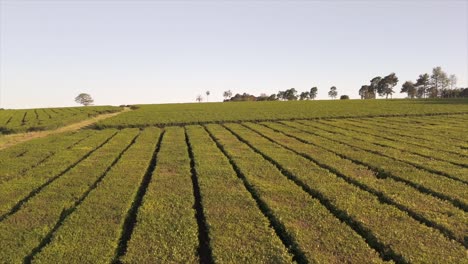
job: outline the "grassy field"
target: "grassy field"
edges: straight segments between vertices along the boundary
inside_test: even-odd
[[[0,134],[7,134],[25,132],[48,130],[54,129],[73,123],[84,120],[96,115],[121,111],[121,108],[109,106],[92,106],[90,107],[80,107],[58,108],[48,108],[19,110],[0,110]]]
[[[96,128],[116,128],[131,127],[180,125],[209,123],[249,121],[270,121],[298,119],[310,119],[352,117],[402,116],[432,115],[448,113],[468,113],[468,99],[431,99],[409,100],[404,99],[394,100],[331,100],[309,101],[292,101],[284,102],[280,101],[252,102],[205,103],[168,104],[150,105],[137,105],[138,109],[98,123]]]
[[[375,100],[370,101],[346,101],[148,105],[101,122],[97,128],[57,134],[16,145],[0,151],[0,263],[334,263],[468,263],[468,100],[410,100]]]

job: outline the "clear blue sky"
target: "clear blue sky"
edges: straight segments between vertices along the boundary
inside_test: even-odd
[[[270,93],[294,87],[300,92],[318,86],[318,99],[326,99],[329,88],[335,84],[340,95],[345,93],[357,99],[359,87],[375,76],[395,72],[401,81],[395,89],[398,93],[402,83],[407,80],[415,80],[419,74],[431,71],[433,66],[441,66],[446,72],[457,75],[459,87],[468,87],[468,1],[337,1],[130,1],[92,0],[72,1],[52,1],[0,0],[1,15],[0,38],[0,107],[21,108],[77,105],[72,101],[79,92],[87,92],[93,96],[96,104],[114,104],[194,102],[197,95],[211,90],[210,101],[220,101],[225,90],[255,94]]]

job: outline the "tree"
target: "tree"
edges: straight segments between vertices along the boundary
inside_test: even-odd
[[[224,99],[225,97],[225,100],[227,100],[232,97],[232,91],[231,90],[227,90],[229,91],[225,91],[223,94]]]
[[[291,101],[292,100],[296,100],[298,99],[297,92],[295,88],[290,88],[290,89],[283,91],[279,91],[277,95],[278,99],[283,100]]]
[[[408,97],[412,99],[417,95],[417,90],[414,83],[411,81],[406,81],[402,86],[400,93],[407,93]]]
[[[341,95],[340,98],[340,100],[346,100],[350,99],[348,95]]]
[[[436,98],[442,91],[443,90],[447,89],[447,88],[449,84],[449,80],[446,73],[442,70],[440,66],[433,68],[432,74],[430,78],[429,96],[432,98]]]
[[[382,77],[378,76],[376,77],[375,77],[371,80],[370,81],[370,88],[373,92],[374,97],[372,98],[375,99],[375,94],[376,96],[378,89],[380,81],[381,83]]]
[[[310,95],[311,94],[307,91],[303,92],[300,94],[300,100],[305,100],[309,99]]]
[[[75,97],[75,102],[76,102],[85,106],[87,106],[92,105],[94,101],[90,95],[86,93],[82,93]]]
[[[453,74],[449,76],[450,88],[451,89],[455,89],[456,87],[457,82],[457,78],[456,75]]]
[[[210,91],[206,91],[207,101],[208,103],[208,98],[210,94]]]
[[[388,95],[392,96],[393,92],[394,94],[393,87],[395,87],[396,86],[398,82],[398,78],[396,77],[395,73],[391,73],[383,78],[378,84],[377,93],[378,91],[379,96],[386,96],[386,99],[388,99]]]
[[[318,91],[317,87],[312,87],[310,90],[310,91],[309,95],[310,99],[314,100],[317,96],[317,91]]]
[[[364,85],[360,87],[359,94],[361,97],[361,99],[375,99],[375,94],[373,88],[372,89],[371,85]]]
[[[201,95],[197,95],[196,99],[197,103],[198,101],[199,103],[203,101],[203,97]]]
[[[276,94],[271,94],[268,98],[267,100],[270,101],[274,101],[278,100],[276,96]]]
[[[285,91],[279,91],[277,95],[277,98],[280,100],[285,100]]]
[[[330,91],[328,92],[329,98],[330,96],[333,100],[334,99],[336,98],[338,94],[337,92],[337,88],[334,86],[333,85],[330,89]]]
[[[298,99],[297,92],[295,88],[291,88],[287,90],[286,90],[284,95],[286,100],[291,101],[297,100]]]
[[[430,83],[430,78],[428,74],[426,72],[425,74],[421,74],[417,80],[415,85],[416,91],[416,97],[419,98],[425,98],[427,94],[429,85]]]

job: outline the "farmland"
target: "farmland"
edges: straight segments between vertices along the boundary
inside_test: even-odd
[[[277,120],[334,118],[351,117],[408,116],[468,113],[468,98],[446,100],[442,99],[408,100],[346,100],[316,101],[312,103],[308,101],[291,101],[286,103],[277,101],[259,102],[216,103],[202,104],[192,103],[186,104],[135,105],[140,109],[119,115],[110,119],[99,122],[95,128],[113,128],[179,125],[247,121],[277,121]]]
[[[468,100],[385,100],[354,101],[341,101],[146,105],[100,122],[94,127],[32,140],[0,151],[0,263],[118,263],[436,263],[468,263]]]
[[[47,108],[20,110],[0,110],[0,134],[7,134],[25,132],[46,130],[55,129],[62,126],[84,120],[100,114],[116,112],[120,111],[121,109],[117,107],[107,106],[93,106],[91,107]]]

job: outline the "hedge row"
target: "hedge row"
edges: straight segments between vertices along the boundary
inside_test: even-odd
[[[444,151],[437,150],[432,147],[431,148],[419,145],[412,144],[413,142],[417,142],[421,139],[413,140],[409,139],[409,138],[386,131],[379,131],[374,128],[370,127],[357,126],[346,122],[336,121],[338,122],[320,122],[320,123],[345,130],[347,132],[353,132],[356,134],[364,136],[375,143],[418,155],[435,160],[448,162],[460,166],[468,166],[468,163],[462,155],[461,149],[458,149],[459,154],[448,153]],[[436,141],[440,140],[444,142],[445,145],[451,145],[454,143],[441,138],[437,139],[433,136],[431,140]],[[418,132],[416,131],[411,131],[412,135]],[[423,142],[429,140],[426,139],[421,141]],[[404,130],[408,130],[406,127]]]
[[[448,162],[419,155],[407,151],[403,151],[397,148],[384,146],[381,140],[377,140],[372,136],[368,136],[362,133],[355,132],[351,130],[346,130],[341,128],[320,123],[300,122],[310,127],[310,129],[317,133],[323,133],[328,138],[340,143],[376,154],[391,158],[395,160],[409,164],[423,170],[448,177],[455,180],[461,181],[468,184],[468,168],[456,165]]]
[[[286,263],[291,262],[292,258],[288,253],[286,249],[271,227],[267,218],[263,215],[256,202],[244,185],[243,181],[239,178],[229,161],[218,148],[204,129],[198,126],[188,126],[187,130],[188,140],[193,154],[195,175],[198,181],[205,220],[209,238],[209,246],[212,253],[212,258],[215,263]]]
[[[33,169],[26,172],[23,176],[12,179],[0,185],[0,191],[2,199],[0,199],[0,214],[2,216],[10,211],[14,211],[16,206],[21,204],[26,199],[36,194],[38,191],[57,179],[72,168],[82,160],[106,144],[117,132],[114,130],[108,130],[97,133],[70,149],[54,156]]]
[[[443,153],[453,154],[458,155],[462,154],[461,149],[457,145],[452,142],[450,144],[442,143],[444,140],[447,141],[446,137],[442,134],[437,135],[435,134],[427,134],[425,135],[421,134],[421,129],[416,128],[410,129],[406,126],[407,130],[401,129],[403,125],[391,125],[383,123],[378,123],[374,120],[349,119],[349,123],[365,128],[377,131],[382,134],[390,137],[394,136],[398,136],[404,139],[406,138],[405,142],[409,144],[421,147],[425,147]],[[463,133],[457,134],[459,138]]]
[[[279,124],[267,123],[268,126],[282,131],[286,131],[303,140],[308,141],[340,154],[348,157],[352,160],[370,167],[382,173],[383,175],[388,174],[405,182],[425,190],[436,196],[452,201],[456,205],[464,210],[468,210],[468,197],[466,194],[466,185],[460,182],[424,171],[406,163],[365,151],[331,140],[332,136],[327,136],[323,133],[314,130],[307,126],[294,122],[284,122],[284,124]]]
[[[330,212],[327,207],[300,186],[297,185],[293,179],[288,179],[276,166],[265,160],[263,156],[256,153],[247,145],[240,141],[226,129],[218,125],[209,125],[207,127],[245,178],[250,187],[264,204],[270,213],[283,228],[284,234],[304,257],[306,262],[331,263],[378,263],[382,262],[377,252],[370,248],[363,238],[359,235],[348,225],[337,218],[339,212]]]
[[[407,213],[415,219],[429,226],[436,228],[449,237],[455,239],[463,244],[467,242],[463,241],[468,231],[468,226],[465,224],[467,215],[464,211],[457,208],[448,202],[420,192],[416,189],[401,182],[396,181],[389,177],[385,178],[378,177],[377,173],[367,167],[354,163],[347,159],[341,157],[319,146],[305,143],[281,133],[260,125],[249,123],[244,125],[267,139],[292,151],[314,162],[320,166],[332,172],[349,183],[354,185],[376,196],[383,202],[394,206]]]
[[[149,173],[151,177],[141,206],[138,210],[136,225],[129,241],[126,255],[121,259],[125,263],[194,263],[198,261],[197,252],[198,240],[197,223],[195,217],[194,203],[190,167],[190,161],[183,128],[167,128],[160,144],[160,148],[156,158],[155,170]]]
[[[61,225],[66,217],[75,210],[77,205],[95,188],[106,174],[108,170],[119,158],[121,154],[132,142],[139,132],[136,130],[132,129],[122,131],[113,138],[104,146],[82,161],[55,181],[48,185],[22,205],[20,209],[16,212],[0,222],[0,259],[5,262],[16,263],[23,261],[27,261],[45,245],[53,234]],[[82,245],[74,245],[79,247]]]
[[[93,131],[85,131],[77,133],[68,133],[60,137],[60,141],[53,137],[42,141],[39,145],[38,142],[28,142],[24,144],[20,144],[22,151],[18,154],[18,149],[10,150],[10,148],[0,152],[0,160],[2,160],[0,168],[0,183],[10,180],[10,179],[23,176],[27,171],[36,167],[58,153],[65,151],[72,147],[91,135]]]
[[[111,263],[114,259],[119,240],[122,235],[126,218],[145,174],[150,164],[160,133],[159,129],[151,128],[143,131],[129,149],[123,153],[118,162],[108,171],[106,176],[99,184],[75,210],[70,216],[65,219],[58,230],[54,233],[49,242],[33,260],[34,263],[59,263],[65,260],[70,263]],[[139,245],[143,248],[149,241],[145,241]],[[128,143],[122,142],[123,146]]]

